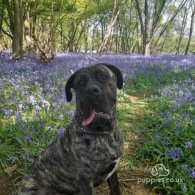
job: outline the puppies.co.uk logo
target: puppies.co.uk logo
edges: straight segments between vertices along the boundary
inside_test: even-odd
[[[146,178],[145,177],[143,178],[139,178],[137,179],[137,183],[139,183],[152,184],[157,182],[160,183],[160,182],[167,183],[172,183],[174,182],[181,183],[183,182],[182,178],[170,178],[169,176],[170,172],[171,171],[162,164],[156,164],[153,168],[152,166],[151,172],[150,172],[153,177],[149,178],[150,177]]]
[[[151,171],[151,175],[155,177],[165,177],[169,175],[170,173],[169,169],[165,169],[167,168],[162,164],[158,164],[154,166]]]

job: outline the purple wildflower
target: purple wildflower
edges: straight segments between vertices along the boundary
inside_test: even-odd
[[[31,139],[30,135],[26,134],[24,135],[24,139],[27,143],[31,144],[32,142],[32,137]]]
[[[185,143],[185,147],[188,148],[192,148],[193,147],[193,143],[189,141],[186,141]]]
[[[72,118],[75,114],[75,110],[76,112],[75,108],[73,108],[68,111],[67,112],[68,116],[70,116]]]
[[[60,112],[59,119],[62,120],[64,119],[64,115],[61,113]]]
[[[191,177],[194,178],[195,178],[195,170],[191,171]]]
[[[37,111],[40,111],[41,109],[42,108],[38,105],[37,105],[33,108]]]
[[[6,110],[4,111],[6,119],[9,119],[11,115],[13,112],[13,110],[9,109],[11,110]]]
[[[180,132],[181,126],[181,124],[176,124],[175,129],[175,135],[178,136]]]
[[[173,148],[167,152],[168,155],[172,160],[179,159],[181,155],[180,150],[179,148]]]
[[[22,122],[21,114],[19,113],[18,113],[15,118],[15,122],[18,124]]]
[[[46,100],[42,99],[44,100],[42,100],[43,106],[45,109],[49,109],[50,105],[50,103]]]
[[[194,180],[195,178],[195,168],[188,168],[187,171],[189,175],[189,177],[193,178]]]
[[[23,103],[19,103],[18,106],[19,110],[21,110],[22,111],[24,107]]]
[[[66,100],[62,98],[63,99],[59,99],[59,103],[61,104],[65,104],[66,102]]]
[[[36,104],[36,100],[34,96],[31,95],[29,98],[30,98],[30,102],[33,106],[34,105]]]
[[[57,103],[55,102],[53,102],[52,106],[55,107],[57,107]]]
[[[57,135],[58,138],[62,136],[65,130],[65,129],[66,128],[63,127],[59,128]]]
[[[178,130],[181,128],[181,124],[176,124],[176,125],[175,129]]]

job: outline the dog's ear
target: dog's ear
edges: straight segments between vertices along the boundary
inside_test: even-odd
[[[111,70],[115,75],[117,79],[117,85],[118,89],[122,89],[123,87],[123,77],[121,71],[116,67],[110,64],[102,63],[103,66],[105,66]]]
[[[67,81],[65,87],[66,98],[69,103],[72,99],[72,95],[71,88],[73,88],[73,84],[76,74],[75,72],[74,75],[73,73]]]

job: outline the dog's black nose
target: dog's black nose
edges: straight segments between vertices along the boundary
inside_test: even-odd
[[[97,85],[93,85],[87,88],[87,95],[90,96],[96,96],[100,95],[101,91],[101,90]]]

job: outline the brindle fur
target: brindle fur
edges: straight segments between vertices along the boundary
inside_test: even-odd
[[[32,164],[29,170],[23,179],[18,192],[19,195],[55,195],[59,194],[68,195],[78,194],[80,192],[84,195],[92,195],[95,187],[102,183],[113,169],[115,165],[115,160],[122,156],[123,146],[123,139],[119,130],[116,126],[115,118],[116,98],[116,88],[122,88],[122,76],[119,70],[111,65],[105,64],[99,64],[94,66],[81,69],[70,77],[66,85],[66,90],[67,100],[71,101],[72,98],[71,87],[76,91],[76,114],[72,121],[63,134],[44,150]],[[97,111],[109,114],[110,118],[98,117],[88,126],[84,128],[81,124],[82,120],[89,115],[90,107],[96,108]],[[116,171],[108,178],[108,182],[112,195],[120,195],[119,185]],[[101,78],[96,77],[98,72],[106,74],[107,78]],[[101,79],[105,79],[105,83],[102,83]],[[82,81],[79,79],[86,79],[86,81]]]

